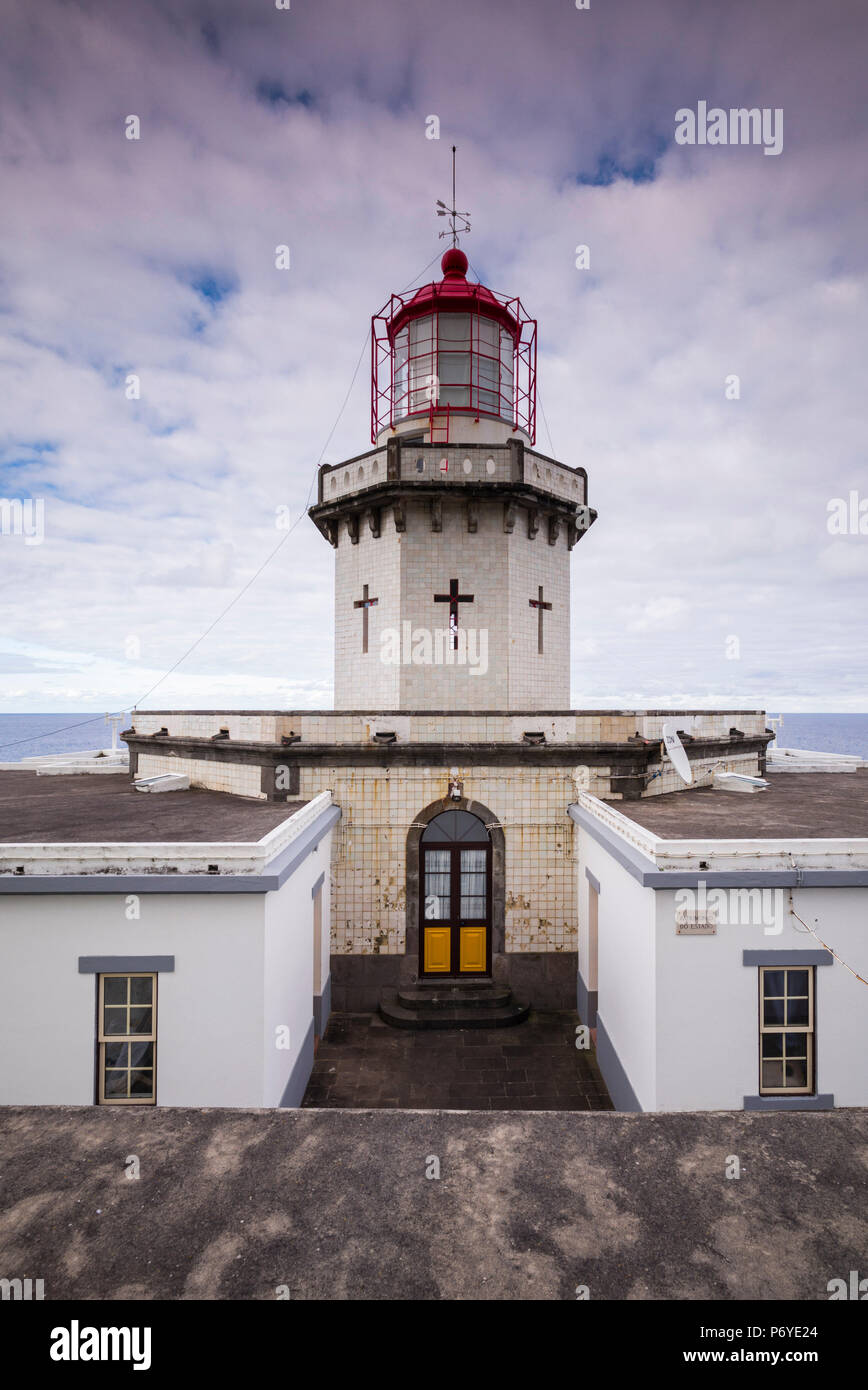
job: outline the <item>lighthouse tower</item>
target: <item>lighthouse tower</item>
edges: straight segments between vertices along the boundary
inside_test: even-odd
[[[536,325],[520,303],[468,279],[468,257],[455,244],[442,256],[442,278],[409,295],[394,295],[372,321],[371,451],[319,470],[318,501],[309,514],[335,551],[335,709],[340,710],[422,711],[427,710],[506,711],[568,710],[570,702],[570,552],[597,515],[587,505],[587,473],[536,452]]]

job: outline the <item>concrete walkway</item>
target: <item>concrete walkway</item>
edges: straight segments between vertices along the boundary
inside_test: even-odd
[[[425,1031],[395,1029],[375,1015],[333,1014],[317,1051],[313,1072],[302,1104],[307,1107],[517,1110],[590,1110],[613,1109],[593,1049],[580,1050],[575,1047],[578,1015],[573,1012],[539,1014],[532,1011],[525,1023],[503,1028]]]
[[[861,1111],[762,1115],[741,1113],[661,1115],[314,1110],[278,1111],[28,1107],[0,1109],[0,1277],[44,1278],[46,1298],[274,1299],[283,1285],[294,1299],[575,1299],[577,1286],[587,1286],[591,1299],[828,1299],[828,1280],[868,1269],[868,1115]],[[725,1177],[730,1155],[740,1158],[741,1178]],[[127,1178],[132,1156],[138,1159],[140,1177]]]

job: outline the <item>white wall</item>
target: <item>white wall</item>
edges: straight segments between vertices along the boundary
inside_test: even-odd
[[[139,920],[127,920],[125,895],[3,895],[0,908],[0,1104],[93,1104],[94,1098],[96,1015],[95,975],[78,973],[78,957],[92,955],[175,955],[175,972],[161,973],[158,982],[157,1100],[160,1105],[247,1106],[262,1104],[263,950],[263,895],[210,893],[189,895],[141,894]]]
[[[579,830],[579,969],[588,984],[588,884],[585,874],[586,866],[600,882],[598,929],[598,1029],[602,1024],[643,1110],[656,1108],[655,1038],[656,1030],[654,894],[642,886],[606,852],[587,832]]]
[[[157,1021],[157,1104],[184,1106],[273,1106],[279,1104],[299,1056],[306,1055],[313,1015],[313,884],[323,871],[323,985],[329,976],[329,869],[332,834],[327,835],[276,893],[139,894],[140,920],[128,920],[126,895],[9,895],[0,900],[0,1104],[93,1104],[95,1083],[96,975],[78,972],[79,956],[175,956],[175,970],[159,974]],[[277,1048],[275,1028],[288,1025],[290,1048]]]
[[[782,934],[766,936],[762,925],[719,924],[715,937],[675,936],[675,892],[657,892],[657,1105],[660,1110],[742,1109],[744,1097],[758,1095],[758,970],[741,964],[743,950],[788,951],[820,950],[819,943],[784,910]],[[836,1106],[868,1106],[868,989],[838,963],[816,969],[817,1091],[833,1095]],[[793,889],[794,910],[856,971],[868,980],[868,888]]]
[[[275,1106],[280,1103],[296,1061],[312,1029],[314,987],[313,902],[311,891],[320,874],[325,873],[322,894],[323,920],[327,924],[330,893],[329,873],[332,835],[330,831],[277,892],[268,894],[265,909],[264,991],[263,1082],[263,1106]],[[283,1025],[289,1027],[290,1049],[276,1047],[276,1029]],[[328,977],[328,938],[324,930],[324,973],[319,989]]]

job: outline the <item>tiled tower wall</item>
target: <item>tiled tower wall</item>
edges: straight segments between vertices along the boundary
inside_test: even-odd
[[[385,664],[381,658],[381,635],[385,629],[400,626],[400,590],[401,536],[396,532],[391,514],[383,514],[381,537],[374,537],[366,523],[360,525],[357,545],[351,542],[345,522],[341,522],[335,558],[335,709],[358,709],[366,705],[377,710],[400,708],[399,666]],[[377,604],[368,608],[368,652],[363,654],[363,610],[353,605],[362,598],[366,583],[369,597],[378,599]]]
[[[513,532],[505,532],[502,501],[480,501],[475,507],[476,532],[469,531],[464,501],[442,498],[440,530],[433,530],[429,503],[421,500],[406,503],[406,531],[396,532],[392,509],[383,509],[380,538],[361,523],[358,544],[352,544],[345,523],[341,524],[336,553],[335,620],[335,709],[450,709],[483,710],[568,708],[570,695],[569,654],[569,551],[564,527],[554,544],[549,544],[545,518],[541,517],[537,536],[528,536],[528,512],[516,506]],[[473,594],[473,602],[459,604],[459,630],[474,634],[449,662],[449,604],[435,601],[434,594],[448,594],[452,578],[458,578],[460,594]],[[362,654],[362,611],[353,605],[362,598],[365,583],[378,604],[368,609],[368,653]],[[544,653],[538,651],[538,614],[528,600],[537,599],[540,585],[551,609],[544,612]],[[411,633],[430,632],[430,656],[421,643],[406,640],[407,622]],[[391,656],[401,656],[397,664],[384,661],[386,630],[396,634]]]
[[[479,709],[508,707],[508,633],[507,536],[503,530],[501,505],[480,503],[477,514],[477,533],[468,533],[465,510],[459,501],[442,500],[442,531],[433,533],[428,508],[420,501],[407,506],[407,531],[403,538],[401,557],[402,617],[411,621],[412,627],[440,631],[445,655],[462,656],[462,650],[452,654],[449,644],[449,603],[435,602],[434,594],[448,594],[451,578],[458,578],[460,594],[473,595],[473,603],[459,603],[458,630],[475,633],[484,643],[485,663],[474,663],[401,665],[401,709]],[[467,655],[475,658],[481,649],[468,644]]]
[[[528,537],[527,512],[518,508],[514,532],[506,538],[509,543],[508,617],[509,683],[510,709],[569,709],[570,703],[570,555],[564,527],[553,546],[548,543],[545,521],[541,518],[539,531],[535,538]],[[543,612],[543,655],[539,654],[538,610],[530,606],[529,599],[537,600],[540,586],[543,590],[543,600],[553,606]]]

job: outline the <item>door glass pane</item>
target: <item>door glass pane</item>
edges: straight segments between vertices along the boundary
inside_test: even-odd
[[[422,836],[423,841],[450,841],[455,840],[488,841],[489,834],[483,822],[471,813],[461,810],[451,810],[442,813],[429,822]]]
[[[450,874],[450,850],[425,850],[424,916],[426,920],[448,921],[451,910]]]
[[[486,852],[482,850],[461,850],[461,900],[460,915],[462,919],[477,919],[484,918],[486,914],[487,885],[486,880]]]

